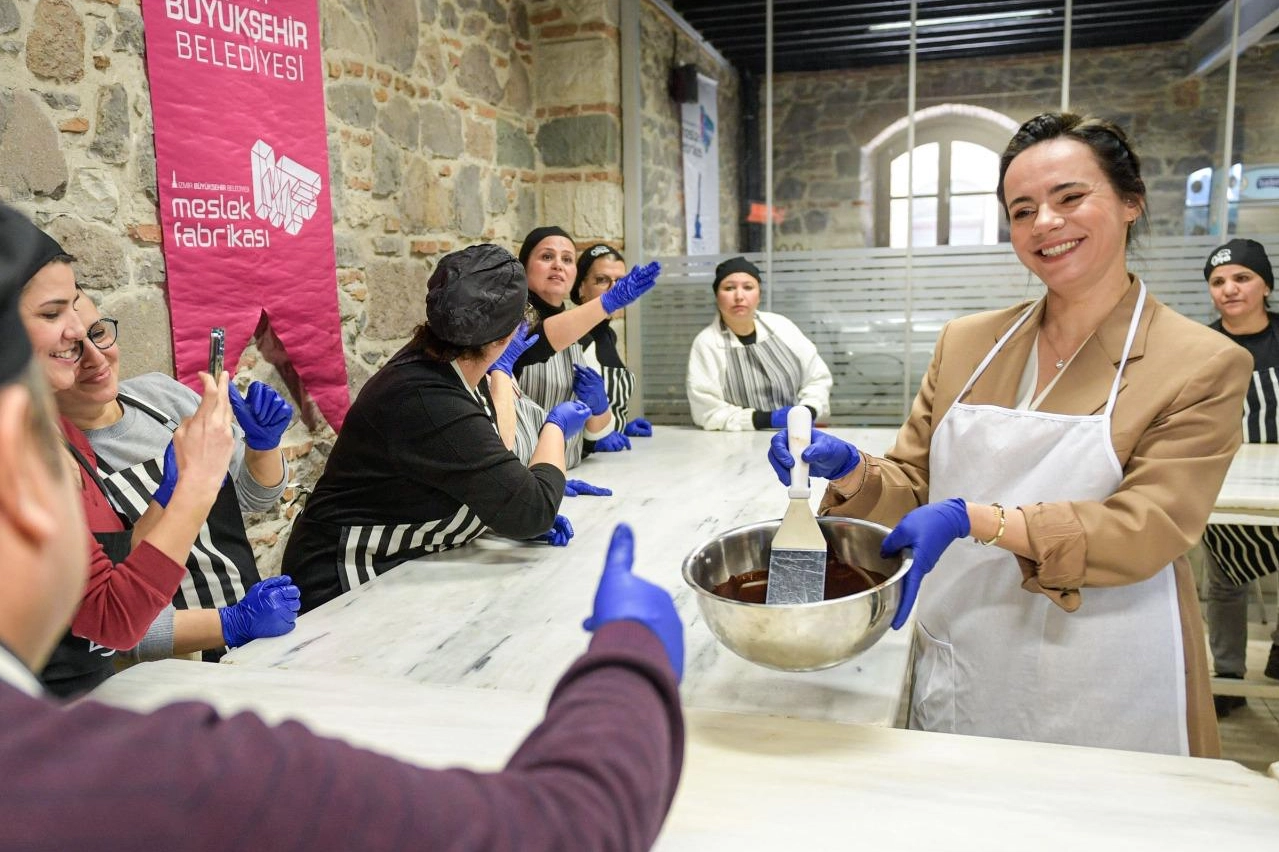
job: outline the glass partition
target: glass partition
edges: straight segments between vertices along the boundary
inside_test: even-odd
[[[1189,41],[1066,49],[1068,3],[1037,3],[1024,29],[1039,47],[1037,52],[998,52],[973,31],[974,22],[938,24],[954,3],[918,1],[912,63],[910,18],[899,4],[877,6],[874,33],[816,33],[807,46],[776,46],[772,79],[760,73],[768,57],[735,58],[735,74],[721,75],[718,127],[731,154],[722,153],[719,253],[694,254],[687,251],[687,234],[668,208],[690,190],[672,176],[678,165],[674,112],[659,121],[645,105],[644,241],[649,254],[663,257],[663,285],[644,301],[643,378],[649,412],[660,422],[689,423],[683,384],[690,339],[716,316],[710,286],[716,262],[743,252],[765,271],[762,308],[791,318],[814,342],[837,378],[831,421],[839,425],[895,425],[905,417],[943,323],[955,316],[1005,305],[1043,292],[1010,250],[1006,220],[995,198],[999,156],[1020,123],[1041,112],[1066,108],[1113,119],[1134,138],[1149,191],[1150,234],[1129,254],[1134,267],[1163,300],[1198,320],[1211,310],[1202,288],[1202,259],[1227,230],[1279,245],[1279,90],[1273,83],[1279,45],[1263,43],[1245,50],[1239,61],[1233,115],[1226,108],[1232,93],[1226,67],[1198,74]],[[696,43],[647,18],[643,51],[666,65],[699,60]],[[1214,223],[1210,195],[1228,134],[1236,167],[1227,218]],[[761,30],[770,4],[776,22],[802,23],[803,15],[821,15],[820,3],[750,3]],[[843,60],[824,67],[815,57],[840,37],[853,42]],[[645,96],[670,107],[668,94],[647,78]]]

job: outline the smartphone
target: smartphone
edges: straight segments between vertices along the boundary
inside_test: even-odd
[[[225,338],[225,329],[221,327],[215,327],[210,330],[209,355],[209,373],[216,381],[220,376],[224,368]]]

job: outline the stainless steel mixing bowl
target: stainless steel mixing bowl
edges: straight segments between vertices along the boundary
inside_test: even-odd
[[[713,590],[729,578],[768,568],[772,542],[781,520],[766,521],[730,530],[696,548],[684,561],[682,570],[685,581],[694,589],[703,617],[713,634],[728,649],[754,663],[783,671],[811,671],[835,666],[850,659],[874,645],[888,629],[900,598],[899,582],[908,570],[911,562],[909,550],[888,559],[880,556],[880,544],[890,530],[879,524],[844,517],[822,517],[817,520],[831,552],[842,562],[884,575],[890,579],[866,591],[849,596],[811,603],[780,605],[748,603],[716,595]]]

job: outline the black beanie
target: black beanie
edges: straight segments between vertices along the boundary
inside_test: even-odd
[[[527,301],[527,287],[524,269],[508,251],[493,244],[482,244],[451,253],[443,258],[429,279],[426,300],[427,324],[438,338],[458,346],[480,346],[501,338],[515,329],[523,315]]]
[[[762,283],[761,273],[755,265],[744,258],[739,256],[723,261],[716,268],[712,291],[717,292],[719,284],[723,279],[732,274],[742,272],[754,277],[756,281]]]
[[[0,204],[0,383],[9,383],[27,366],[31,357],[31,345],[21,319],[19,301],[26,283],[51,259],[62,252],[60,246],[20,214],[8,206]],[[59,250],[50,255],[50,244]]]
[[[1263,246],[1256,240],[1237,238],[1219,247],[1213,251],[1204,267],[1205,280],[1210,279],[1212,270],[1221,265],[1238,265],[1248,268],[1262,278],[1269,289],[1274,287],[1274,279],[1271,264]]]
[[[570,298],[575,304],[579,304],[581,287],[592,264],[601,257],[610,256],[623,263],[625,262],[621,254],[613,247],[604,243],[596,243],[585,249],[578,258],[576,268],[576,276],[570,292]]]
[[[551,236],[561,236],[573,242],[571,236],[559,226],[545,226],[534,229],[528,233],[520,247],[518,258],[521,265],[526,266],[528,260],[536,246],[545,239]]]

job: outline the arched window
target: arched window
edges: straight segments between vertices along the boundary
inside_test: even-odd
[[[1006,224],[995,197],[999,155],[1018,126],[1014,120],[990,110],[966,105],[949,104],[924,109],[916,113],[915,150],[913,188],[908,181],[907,120],[896,121],[865,148],[866,162],[875,164],[875,245],[905,247],[907,240],[907,213],[909,197],[914,196],[913,244],[917,246],[992,244],[1007,239]]]

